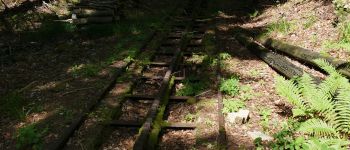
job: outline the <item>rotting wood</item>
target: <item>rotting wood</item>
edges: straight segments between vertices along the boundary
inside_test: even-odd
[[[171,63],[163,62],[150,62],[149,65],[155,67],[168,67],[170,64]]]
[[[162,81],[158,95],[155,98],[152,104],[150,109],[147,114],[147,116],[144,123],[140,129],[139,134],[135,142],[133,149],[136,150],[142,150],[146,148],[146,144],[148,146],[152,146],[148,141],[152,132],[152,127],[157,126],[157,122],[154,122],[158,113],[158,109],[159,109],[161,105],[167,105],[165,104],[161,104],[162,102],[163,101],[167,99],[167,95],[170,91],[169,87],[171,83],[173,71],[174,71],[181,51],[180,48],[177,48],[176,52],[172,60],[172,62],[168,70],[164,76],[163,81]],[[153,129],[157,129],[155,128],[153,128]]]
[[[340,73],[349,78],[350,78],[350,68],[348,67],[349,63],[350,62],[339,60],[335,58],[327,56],[324,56],[316,52],[297,46],[291,45],[275,39],[269,38],[264,38],[260,37],[262,38],[257,38],[257,41],[261,43],[267,47],[271,48],[276,51],[284,53],[301,61],[313,66],[317,67],[321,69],[315,62],[314,60],[317,59],[323,59],[330,63],[331,65],[337,69]]]
[[[258,44],[251,38],[243,34],[237,33],[236,38],[239,42],[250,50],[264,61],[270,66],[278,72],[284,76],[290,79],[296,77],[302,76],[304,71],[300,68],[296,66],[287,60],[282,56],[278,54],[274,53],[270,51],[264,47]]]
[[[171,123],[164,123],[166,124],[161,127],[165,129],[181,130],[195,129],[196,128],[196,124],[194,123],[173,123],[169,122]]]

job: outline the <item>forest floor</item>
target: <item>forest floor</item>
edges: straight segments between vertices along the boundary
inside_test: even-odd
[[[129,59],[138,59],[132,57],[150,36],[154,28],[160,28],[163,20],[159,19],[162,14],[156,14],[146,11],[130,11],[130,19],[117,25],[95,25],[89,26],[77,32],[66,32],[47,39],[43,38],[35,39],[30,37],[13,45],[8,39],[16,38],[16,35],[1,35],[0,39],[4,39],[0,46],[10,49],[12,54],[10,58],[1,58],[0,81],[0,92],[1,98],[0,105],[0,149],[14,149],[19,143],[21,133],[34,131],[32,139],[44,139],[40,144],[45,144],[59,137],[61,131],[69,125],[78,114],[85,111],[89,105],[98,99],[106,85],[112,80],[114,71]],[[229,56],[222,61],[222,73],[224,79],[239,78],[239,93],[234,96],[224,95],[224,99],[233,99],[244,103],[240,108],[250,110],[250,120],[244,124],[230,123],[227,119],[225,126],[227,137],[227,149],[254,149],[256,145],[250,133],[256,131],[271,136],[283,128],[291,114],[291,107],[275,92],[275,78],[278,74],[249,50],[243,47],[233,36],[233,29],[237,26],[260,32],[271,37],[343,60],[349,60],[350,56],[347,48],[338,44],[340,28],[333,25],[337,18],[333,11],[333,6],[330,2],[316,1],[290,1],[283,3],[273,3],[260,1],[259,7],[247,13],[243,11],[244,4],[233,0],[229,2],[225,1],[214,8],[217,12],[205,16],[215,20],[205,32],[216,36],[215,45],[216,49]],[[208,86],[200,92],[206,92],[198,98],[204,100],[194,104],[180,104],[172,105],[169,112],[170,116],[174,116],[184,122],[196,122],[199,126],[196,133],[186,131],[165,133],[160,142],[160,149],[190,149],[194,147],[198,149],[218,149],[217,138],[216,90],[217,86]],[[220,83],[212,76],[213,68],[205,68],[201,73],[210,75],[201,78],[214,84]],[[322,73],[306,67],[300,63],[293,61],[293,63],[305,69],[305,71],[321,78],[326,77]],[[53,30],[65,31],[72,26],[57,25],[52,29],[44,30],[45,37]],[[167,13],[172,9],[166,5],[168,1],[158,4],[155,8]],[[127,141],[118,143],[124,145],[132,145]],[[107,144],[104,149],[114,149]]]

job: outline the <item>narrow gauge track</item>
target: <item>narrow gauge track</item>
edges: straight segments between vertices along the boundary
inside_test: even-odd
[[[185,18],[182,23],[175,25],[172,31],[163,43],[150,63],[149,68],[146,68],[141,78],[143,79],[142,84],[147,83],[151,83],[155,90],[148,89],[147,94],[142,93],[145,87],[138,87],[137,84],[131,93],[133,94],[125,97],[132,103],[137,100],[140,103],[147,103],[150,105],[146,112],[135,116],[139,119],[125,120],[126,115],[121,114],[118,121],[112,121],[110,125],[119,128],[123,128],[118,135],[126,134],[131,135],[125,132],[126,128],[133,128],[138,130],[138,136],[134,135],[132,149],[156,149],[158,146],[158,138],[161,137],[164,130],[192,130],[196,128],[195,123],[186,123],[170,122],[166,121],[168,108],[171,104],[168,102],[185,102],[191,99],[195,99],[194,97],[182,96],[172,96],[175,82],[182,80],[186,78],[186,67],[183,63],[184,56],[192,55],[193,51],[189,50],[194,47],[201,47],[201,44],[193,41],[200,41],[204,36],[204,32],[195,30],[204,25],[194,19],[189,18]],[[188,33],[192,34],[192,37],[187,37]],[[129,149],[129,147],[122,147],[125,149]],[[127,110],[123,113],[129,113]],[[136,114],[130,114],[133,116]]]
[[[117,119],[105,124],[102,129],[109,129],[105,131],[99,130],[102,134],[103,138],[100,142],[92,144],[95,149],[108,149],[109,139],[107,138],[117,128],[123,128],[116,140],[127,138],[128,135],[119,135],[122,134],[130,134],[129,130],[124,128],[138,128],[138,133],[132,135],[133,142],[132,149],[155,149],[162,130],[167,129],[182,130],[195,129],[196,125],[191,123],[189,124],[173,122],[165,122],[164,120],[169,101],[185,102],[196,98],[185,96],[171,96],[174,83],[184,79],[186,65],[182,65],[184,55],[192,55],[191,51],[187,47],[199,47],[202,45],[192,41],[200,40],[204,35],[204,31],[196,31],[202,24],[193,18],[194,11],[189,9],[186,16],[180,17],[171,28],[171,31],[159,47],[155,49],[156,51],[151,52],[150,62],[140,67],[130,62],[127,65],[129,69],[139,73],[134,74],[131,85],[130,95],[124,95],[122,100],[118,105],[121,111],[116,117]],[[73,149],[66,143],[71,141],[74,134],[87,119],[87,113],[78,117],[77,121],[73,122],[63,137],[52,144],[45,146],[45,149]],[[113,82],[116,84],[112,84],[107,87],[100,99],[110,98],[114,97],[108,97],[111,89],[117,86],[117,80]],[[90,107],[88,111],[92,111],[99,103]],[[119,145],[117,149],[125,149]],[[193,37],[191,38],[188,36],[190,33]],[[129,150],[132,147],[124,147]],[[189,2],[193,5],[196,2]],[[182,74],[184,76],[178,76]]]

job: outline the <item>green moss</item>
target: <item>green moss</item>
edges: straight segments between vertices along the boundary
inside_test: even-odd
[[[174,84],[175,78],[176,77],[172,77],[169,82],[170,82],[167,90],[165,95],[167,96],[162,99],[162,100],[160,108],[159,107],[157,115],[153,123],[152,130],[149,137],[148,146],[149,149],[155,149],[156,146],[158,142],[159,132],[160,134],[161,129],[164,124],[163,118],[164,114],[164,112],[168,103],[169,99],[169,95],[172,88]]]

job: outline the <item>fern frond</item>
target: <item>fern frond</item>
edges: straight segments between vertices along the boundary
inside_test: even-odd
[[[317,94],[310,100],[310,103],[311,109],[316,110],[316,111],[321,113],[322,116],[326,117],[327,112],[332,111],[334,108],[333,98],[336,93],[338,88],[339,88],[339,82],[337,79],[337,77],[331,75],[325,79],[319,86],[317,90]]]
[[[311,99],[312,98],[317,94],[317,90],[316,85],[313,80],[311,76],[309,74],[305,73],[304,73],[302,77],[299,78],[298,83],[299,86],[301,90],[302,95],[307,99]]]
[[[331,148],[337,150],[346,150],[347,148],[350,144],[350,142],[348,140],[344,139],[338,139],[340,138],[332,139],[326,139],[323,138],[319,139],[321,142],[326,144]]]
[[[312,78],[310,75],[305,73],[302,77],[299,78],[298,82],[298,86],[300,87],[302,95],[305,101],[305,103],[307,103],[311,110],[311,112],[323,112],[327,110],[329,110],[333,108],[333,104],[331,100],[331,96],[333,95],[326,94],[326,96],[324,96],[324,91],[320,91],[317,87]],[[329,93],[331,92],[327,92],[325,93]]]
[[[317,65],[329,74],[333,74],[336,75],[334,74],[341,75],[337,72],[336,68],[335,68],[327,61],[323,59],[316,59],[314,60],[313,60]]]
[[[346,140],[342,139],[334,138],[329,139],[325,138],[311,138],[304,143],[303,148],[304,149],[314,150],[323,149],[327,149],[342,150],[346,150],[348,145],[350,144],[350,142]]]
[[[335,109],[336,114],[334,118],[334,123],[333,123],[337,128],[337,129],[341,131],[349,134],[350,132],[350,85],[347,79],[344,78],[341,82],[342,82],[341,86],[338,91],[338,95],[336,96]]]
[[[313,118],[314,119],[310,119],[300,124],[300,126],[297,131],[307,134],[316,136],[317,137],[338,137],[339,135],[339,134],[336,129],[332,126],[328,124],[322,120]]]
[[[292,82],[294,81],[287,80],[283,77],[281,76],[277,76],[276,79],[276,90],[278,94],[286,98],[288,102],[289,102],[294,105],[298,107],[299,109],[306,110],[306,107],[300,93],[301,93],[301,90]]]

